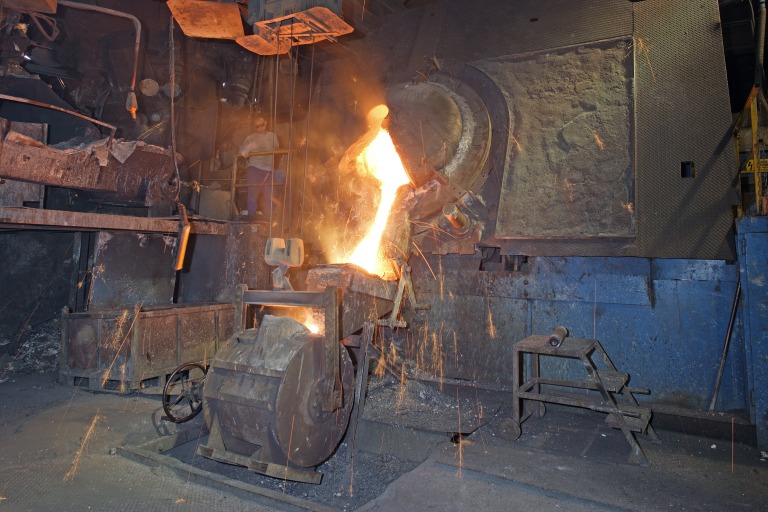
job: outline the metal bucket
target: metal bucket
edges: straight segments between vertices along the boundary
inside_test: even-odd
[[[207,425],[211,431],[208,447],[201,447],[198,453],[217,460],[245,465],[255,471],[268,474],[287,468],[310,468],[322,463],[333,453],[345,432],[353,403],[353,366],[345,349],[340,350],[340,373],[342,393],[342,406],[332,412],[323,412],[321,393],[323,336],[314,335],[296,320],[285,317],[265,316],[259,328],[246,330],[236,334],[220,349],[207,375],[203,402]]]

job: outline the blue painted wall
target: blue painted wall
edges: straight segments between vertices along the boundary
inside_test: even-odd
[[[737,248],[739,255],[742,285],[744,289],[742,307],[744,330],[743,338],[747,387],[747,399],[751,418],[757,428],[758,447],[768,450],[768,217],[751,217],[741,219],[737,225]]]
[[[706,411],[711,400],[739,272],[738,264],[723,261],[577,257],[530,257],[528,268],[521,272],[502,271],[486,272],[479,270],[479,260],[460,256],[432,256],[427,261],[411,259],[418,301],[432,304],[431,311],[418,315],[412,323],[406,353],[410,356],[419,353],[433,354],[420,362],[428,369],[435,369],[435,340],[439,341],[440,370],[444,376],[500,383],[511,382],[511,348],[513,343],[530,334],[546,334],[559,324],[568,327],[572,337],[599,339],[618,369],[631,375],[630,385],[651,389],[652,395],[639,399]],[[716,410],[748,413],[747,370],[743,327],[740,318],[733,331]],[[571,378],[573,373],[583,371],[579,364],[565,364],[560,360],[553,360],[544,365],[547,370]]]

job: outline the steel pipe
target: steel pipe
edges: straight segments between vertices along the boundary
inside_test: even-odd
[[[126,108],[135,120],[138,106],[135,93],[135,86],[137,74],[138,63],[141,35],[141,24],[137,17],[127,13],[98,6],[65,0],[58,0],[58,4],[70,8],[96,12],[123,18],[128,19],[134,24],[136,34],[134,62],[129,95],[126,102]]]

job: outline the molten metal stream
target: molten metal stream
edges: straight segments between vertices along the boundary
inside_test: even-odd
[[[381,198],[373,224],[364,238],[353,252],[348,261],[363,268],[370,273],[382,276],[387,271],[385,258],[380,254],[380,246],[383,233],[386,227],[391,208],[396,198],[398,189],[410,181],[388,132],[382,128],[371,143],[357,158],[358,168],[365,174],[371,175],[381,182]]]

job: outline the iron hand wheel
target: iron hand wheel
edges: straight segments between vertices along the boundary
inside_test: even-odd
[[[162,399],[163,408],[169,420],[175,423],[181,423],[191,420],[202,410],[202,404],[204,383],[207,372],[207,368],[197,362],[188,362],[176,368],[167,380],[163,390]]]

